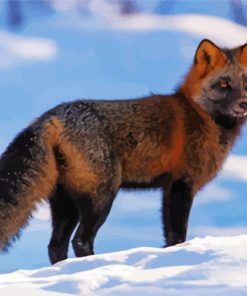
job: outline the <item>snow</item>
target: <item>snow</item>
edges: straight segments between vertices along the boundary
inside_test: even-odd
[[[197,194],[196,200],[197,204],[204,204],[220,202],[222,203],[223,202],[230,201],[235,199],[235,193],[227,189],[226,189],[222,186],[215,183],[210,183]]]
[[[25,37],[23,36],[21,37],[16,34],[10,33],[0,30],[0,67],[1,69],[12,67],[21,62],[47,61],[54,59],[57,55],[58,49],[56,43],[52,40],[44,38]]]
[[[83,30],[106,30],[134,32],[148,32],[157,31],[182,32],[196,36],[210,39],[218,44],[218,45],[223,46],[233,47],[241,45],[247,42],[247,28],[234,22],[220,17],[202,14],[189,14],[167,15],[157,15],[145,13],[130,15],[121,15],[117,14],[113,7],[103,2],[92,1],[90,5],[94,19],[90,18],[83,20],[79,17],[73,16],[66,25],[78,26]]]
[[[220,45],[232,47],[244,44],[247,40],[247,31],[246,27],[236,24],[235,23],[225,19],[213,16],[194,14],[164,16],[150,15],[142,15],[144,14],[130,17],[122,17],[120,22],[119,18],[111,19],[111,24],[115,29],[137,31],[151,31],[156,30],[179,31],[192,34],[196,36],[203,36],[203,38],[208,38],[213,40]],[[227,37],[231,36],[231,38]]]
[[[227,160],[224,166],[222,174],[222,177],[226,179],[235,179],[240,180],[244,182],[247,182],[247,156],[243,155],[231,155]]]
[[[19,270],[8,274],[0,275],[0,295],[15,295],[19,293],[24,293],[28,296],[45,295],[85,295],[89,296],[98,295],[102,296],[119,295],[181,295],[181,292],[185,295],[243,295],[247,290],[247,260],[246,253],[247,235],[229,237],[214,237],[196,238],[183,244],[164,249],[142,247],[119,252],[91,256],[83,258],[68,259],[53,266],[34,270]]]

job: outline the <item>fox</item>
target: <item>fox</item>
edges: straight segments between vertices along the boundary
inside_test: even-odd
[[[131,190],[162,189],[162,222],[165,247],[176,245],[186,240],[190,212],[196,193],[217,175],[239,135],[247,117],[247,44],[231,49],[219,47],[210,40],[203,39],[197,47],[191,67],[180,86],[170,95],[156,94],[136,99],[118,100],[77,100],[60,104],[42,114],[15,137],[0,158],[0,249],[4,252],[19,235],[39,203],[48,201],[51,212],[52,232],[48,247],[48,256],[52,264],[66,259],[72,234],[75,229],[72,245],[76,258],[94,254],[94,243],[97,232],[106,220],[119,189]]]

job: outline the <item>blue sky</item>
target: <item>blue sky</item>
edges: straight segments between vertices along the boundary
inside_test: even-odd
[[[2,152],[15,135],[37,116],[49,108],[59,103],[80,98],[99,98],[119,99],[144,96],[150,93],[171,93],[179,83],[191,64],[196,46],[206,35],[180,30],[164,30],[159,27],[152,30],[115,29],[99,16],[93,18],[89,16],[85,22],[75,12],[71,11],[47,16],[31,15],[22,28],[15,32],[8,31],[3,22],[0,22],[0,87],[1,97],[0,120],[0,151]],[[98,234],[95,248],[97,253],[107,252],[140,246],[151,246],[158,247],[163,244],[160,216],[160,192],[155,191],[147,192],[120,192],[107,221]],[[247,234],[246,197],[246,180],[240,177],[224,176],[220,174],[218,178],[198,194],[190,217],[189,238],[211,234],[242,232]],[[8,254],[0,255],[1,264],[0,272],[9,271],[21,268],[30,268],[48,265],[47,248],[51,230],[49,218],[45,219],[48,211],[44,210],[39,215],[40,219],[33,219],[24,231],[20,241],[15,244]],[[201,14],[221,17],[230,20],[228,1],[178,1],[174,13],[179,14]],[[245,128],[242,136],[232,151],[232,155],[246,155],[247,137]],[[216,31],[220,29],[215,27],[215,38],[228,45],[229,40]],[[144,5],[147,12],[151,13],[155,1],[149,1]],[[209,28],[205,27],[202,31],[213,35]],[[247,42],[247,33],[239,32],[246,37],[243,43]],[[85,26],[93,20],[96,25]],[[231,171],[232,164],[227,169]]]

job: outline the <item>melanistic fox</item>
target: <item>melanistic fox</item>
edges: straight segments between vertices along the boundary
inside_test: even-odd
[[[81,100],[62,104],[46,112],[17,136],[4,153],[0,160],[0,248],[4,250],[26,223],[38,203],[45,199],[49,200],[52,215],[53,233],[48,247],[50,260],[54,263],[67,258],[68,247],[71,235],[75,227],[79,224],[72,242],[76,257],[93,254],[93,245],[97,231],[107,218],[116,194],[120,188],[163,188],[162,214],[166,244],[170,246],[185,241],[189,216],[194,194],[218,173],[246,119],[247,111],[247,44],[232,50],[221,49],[208,40],[203,40],[197,49],[192,67],[179,89],[172,95],[154,95],[140,99],[105,101]]]

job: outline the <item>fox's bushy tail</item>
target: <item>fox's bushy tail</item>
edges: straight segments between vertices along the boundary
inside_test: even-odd
[[[0,159],[0,250],[6,250],[13,239],[18,236],[19,231],[27,222],[38,202],[47,197],[55,186],[58,174],[53,149],[57,135],[57,128],[52,120],[48,122],[38,122],[33,124],[18,135],[2,155]]]

